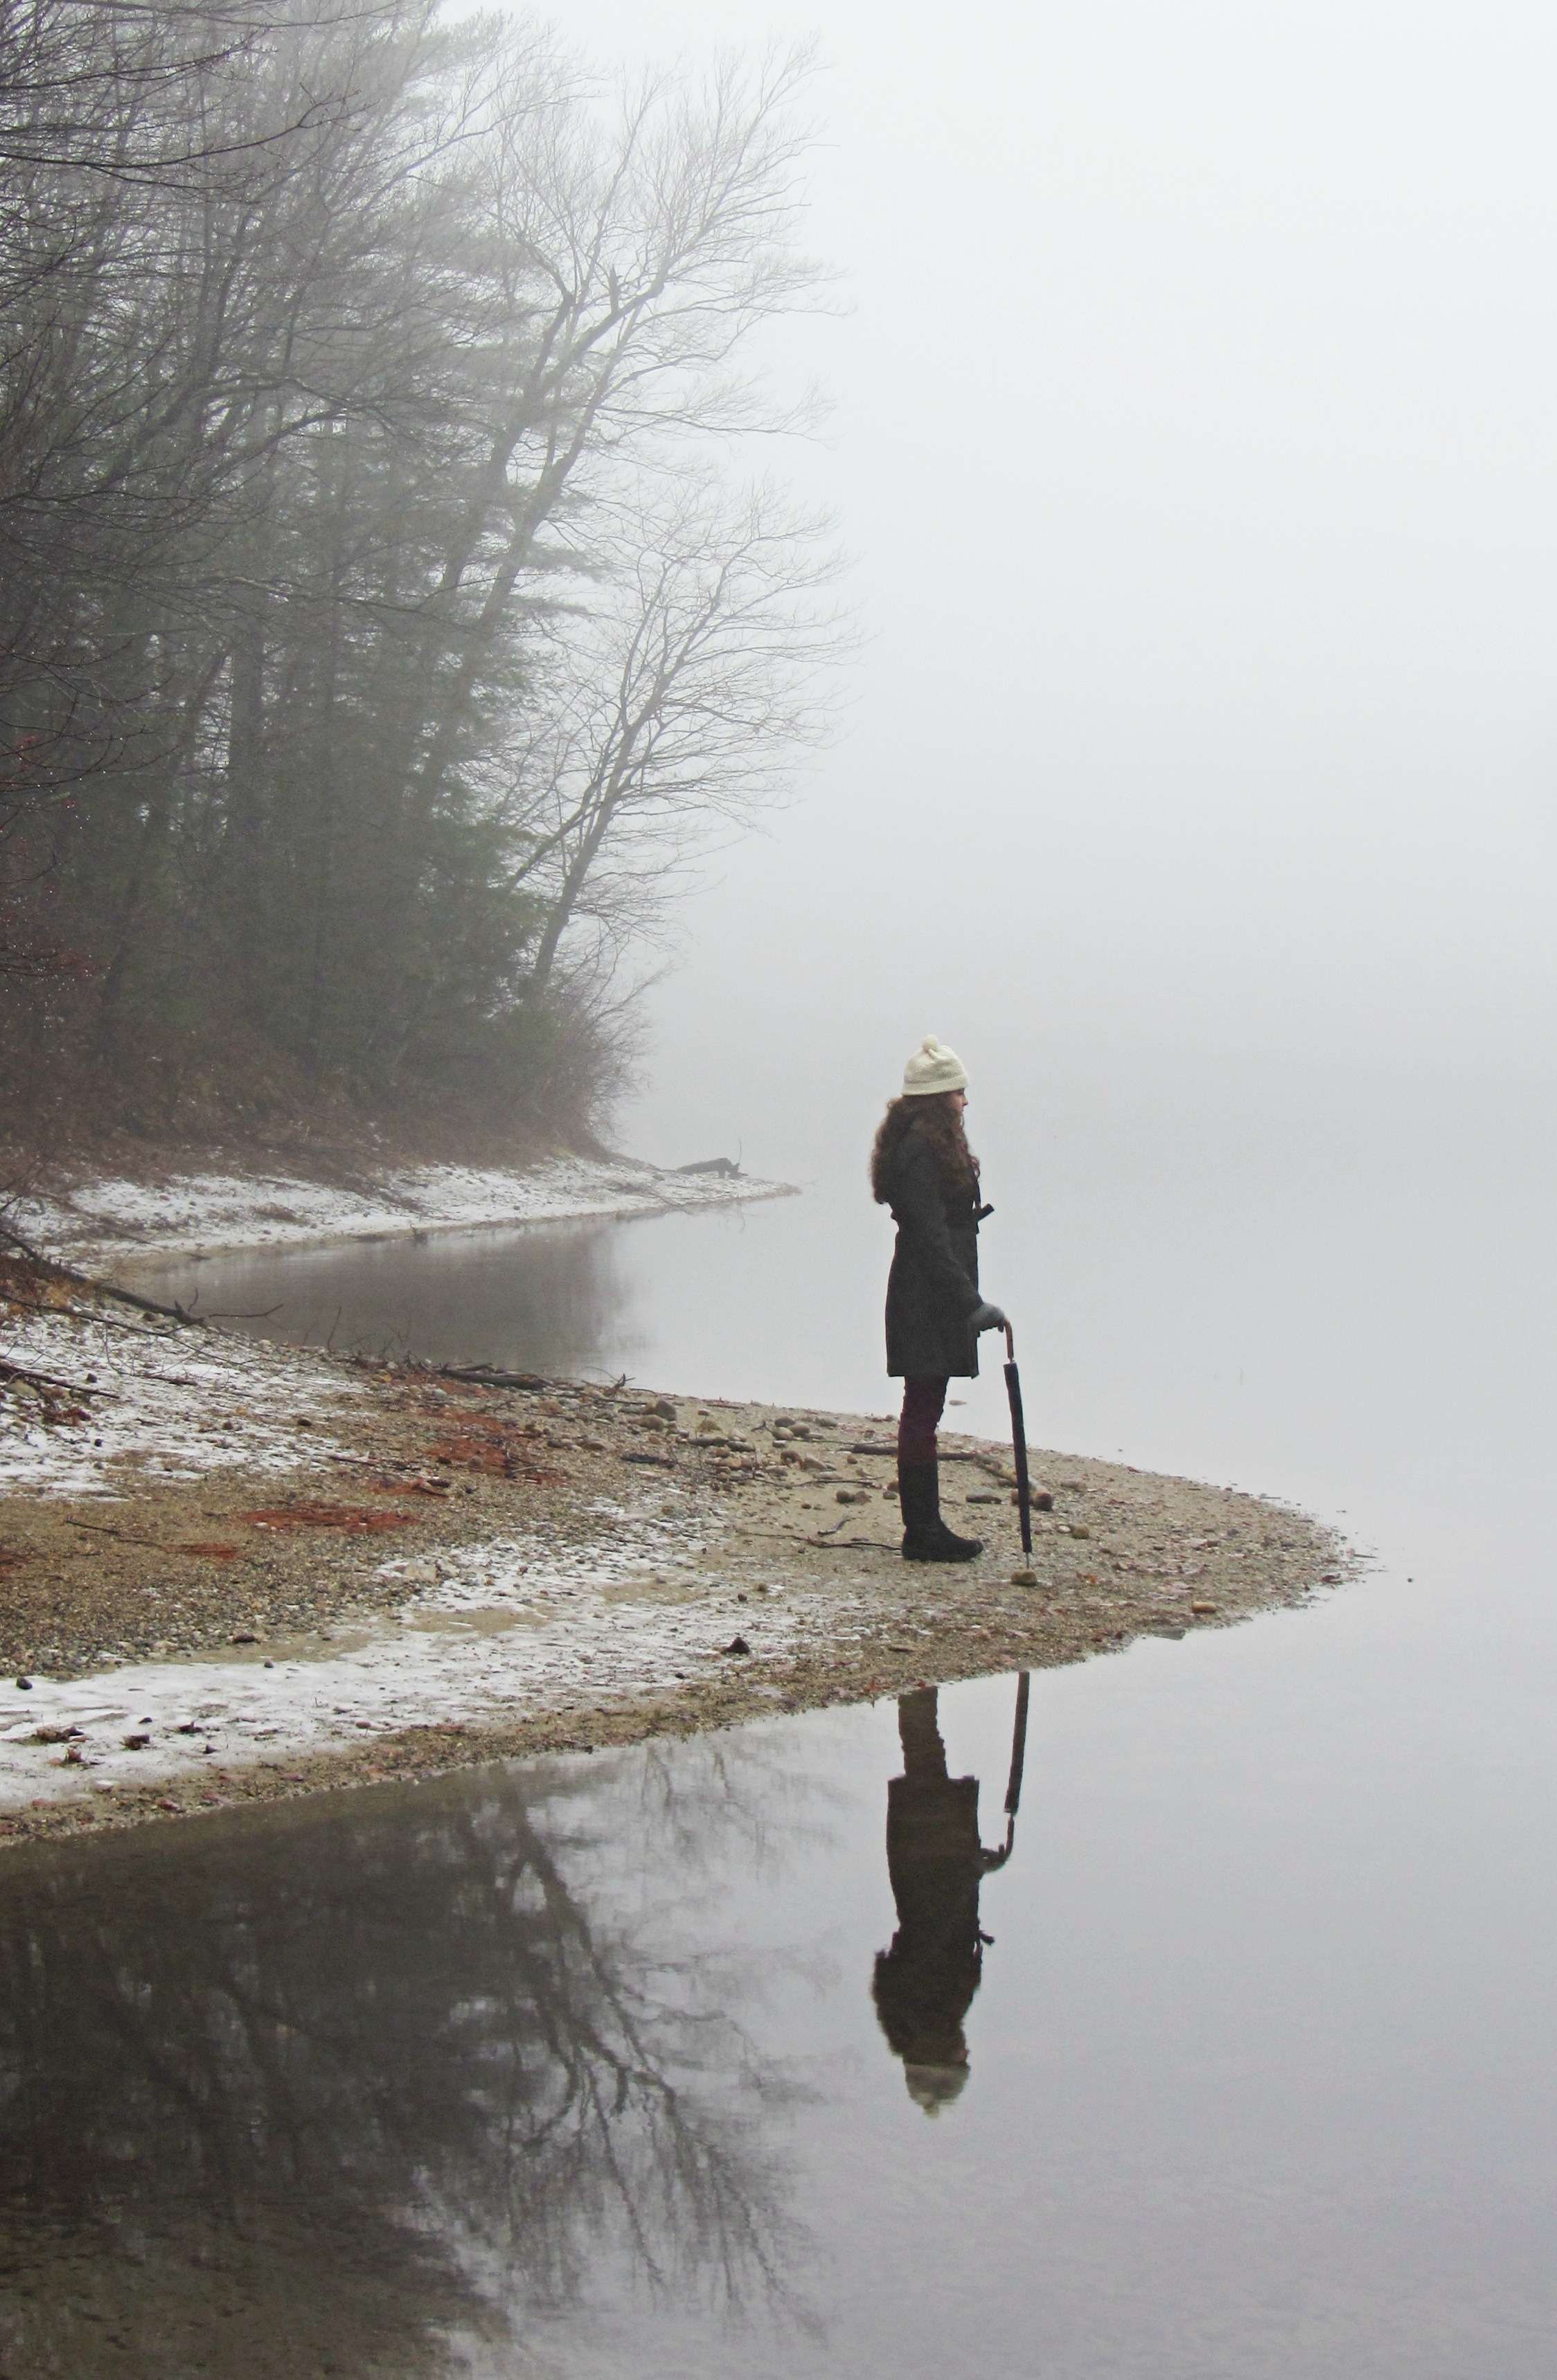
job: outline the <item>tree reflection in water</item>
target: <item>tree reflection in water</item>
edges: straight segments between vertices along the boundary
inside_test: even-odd
[[[637,1273],[654,1255],[639,1237],[639,1218],[439,1232],[428,1236],[233,1252],[144,1268],[138,1274],[151,1295],[191,1309],[249,1317],[263,1336],[391,1358],[408,1353],[432,1363],[480,1364],[566,1378],[636,1366],[646,1346],[634,1317]]]
[[[936,1688],[920,1689],[898,1698],[898,1718],[905,1772],[888,1787],[887,1858],[898,1924],[891,1947],[876,1957],[872,1990],[879,2021],[893,2051],[903,2059],[908,2094],[931,2117],[959,2095],[968,2076],[968,2054],[963,2022],[981,1979],[983,1948],[991,1939],[979,1927],[979,1889],[984,1876],[1004,1865],[1012,1852],[1025,1749],[1028,1680],[1020,1677],[1004,1845],[994,1852],[981,1847],[977,1777],[950,1778],[939,1727]]]
[[[751,2118],[785,2102],[790,2088],[724,2013],[712,1970],[657,1930],[667,1915],[611,1916],[579,1887],[646,1873],[643,1843],[629,1840],[655,1766],[630,1755],[449,1779],[413,1789],[14,1857],[0,1928],[0,2132],[6,2239],[0,2255],[0,2374],[265,2380],[329,2372],[405,2380],[466,2368],[504,2339],[503,2372],[530,2372],[526,2323],[575,2306],[606,2272],[736,2308],[755,2293],[795,2314],[785,2275],[798,2243],[785,2207],[785,2182]],[[688,1746],[677,1766],[674,1815],[687,1858],[706,1863],[732,1822],[758,1834],[761,1753],[734,1762],[727,1742],[712,1762]]]

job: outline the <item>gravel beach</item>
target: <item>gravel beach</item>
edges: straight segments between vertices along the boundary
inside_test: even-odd
[[[926,1569],[900,1560],[891,1426],[845,1415],[725,1403],[567,1380],[473,1378],[348,1361],[181,1325],[16,1267],[8,1276],[0,1474],[0,1835],[14,1840],[428,1772],[473,1761],[721,1726],[755,1714],[896,1693],[917,1682],[1077,1661],[1153,1634],[1220,1626],[1340,1584],[1357,1565],[1336,1536],[1289,1507],[1226,1489],[1035,1448],[1032,1474],[1053,1508],[1037,1513],[1031,1566],[1020,1555],[1010,1448],[946,1437],[943,1495],[955,1523],[987,1541],[973,1565]]]

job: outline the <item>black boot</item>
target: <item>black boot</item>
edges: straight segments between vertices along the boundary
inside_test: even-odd
[[[939,1503],[938,1463],[899,1463],[899,1500],[906,1529],[901,1552],[907,1560],[943,1562],[973,1560],[983,1549],[981,1541],[956,1536],[942,1520]]]

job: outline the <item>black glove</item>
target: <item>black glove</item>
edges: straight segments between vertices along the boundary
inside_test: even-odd
[[[1004,1330],[1009,1327],[1006,1316],[998,1305],[989,1301],[983,1301],[974,1310],[970,1318],[971,1325],[976,1335],[993,1330]]]

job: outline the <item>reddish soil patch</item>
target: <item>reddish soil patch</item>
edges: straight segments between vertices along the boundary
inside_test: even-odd
[[[316,1502],[304,1502],[292,1505],[250,1511],[237,1516],[256,1528],[276,1531],[312,1527],[335,1528],[357,1534],[384,1532],[412,1524],[413,1514],[378,1512],[371,1508],[352,1507]]]
[[[535,1463],[528,1443],[540,1435],[531,1427],[516,1427],[497,1423],[468,1427],[427,1449],[433,1462],[475,1472],[513,1479],[521,1478],[539,1486],[562,1485],[565,1474]]]

